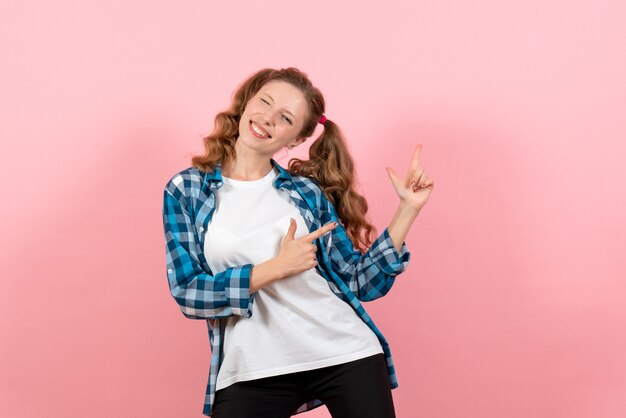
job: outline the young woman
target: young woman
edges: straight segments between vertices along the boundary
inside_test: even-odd
[[[399,178],[391,168],[386,171],[399,197],[399,206],[389,226],[379,236],[365,217],[369,204],[356,190],[354,165],[338,125],[324,116],[325,99],[304,73],[293,67],[278,70],[264,69],[252,75],[236,91],[229,109],[216,115],[214,132],[204,139],[205,154],[192,157],[192,166],[174,175],[165,185],[163,206],[168,282],[172,294],[185,317],[207,321],[212,355],[203,413],[214,418],[265,417],[272,418],[289,417],[325,404],[334,418],[395,417],[391,389],[398,387],[389,345],[360,303],[384,296],[407,266],[411,255],[404,241],[414,220],[430,196],[434,184],[419,163],[421,144],[416,147],[406,178]],[[304,144],[321,122],[324,132],[310,145],[309,160],[291,159],[286,170],[272,158],[275,152]]]

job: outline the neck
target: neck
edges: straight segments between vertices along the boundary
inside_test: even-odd
[[[222,175],[231,179],[247,181],[258,180],[268,174],[273,167],[269,156],[259,154],[251,150],[242,149],[236,145],[238,145],[238,141],[235,143],[236,159],[228,164],[222,166]]]

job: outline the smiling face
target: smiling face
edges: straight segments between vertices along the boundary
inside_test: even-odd
[[[302,142],[307,138],[298,138],[297,136],[303,127],[308,110],[305,98],[298,88],[284,81],[275,80],[267,83],[249,100],[240,119],[239,128],[239,136],[236,142],[236,148],[242,146],[266,155],[271,156],[287,145],[296,145]]]

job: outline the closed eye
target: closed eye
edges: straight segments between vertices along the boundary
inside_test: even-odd
[[[281,116],[290,124],[293,125],[292,121],[287,117],[284,115]],[[261,100],[262,101],[266,104],[269,105],[270,103],[265,100],[262,97]]]

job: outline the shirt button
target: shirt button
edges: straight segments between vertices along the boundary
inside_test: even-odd
[[[204,230],[204,227],[200,227],[199,230],[201,232],[205,231]]]
[[[171,268],[167,270],[169,274],[171,274],[173,270]]]

